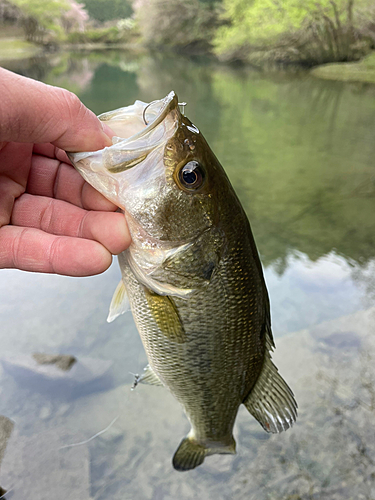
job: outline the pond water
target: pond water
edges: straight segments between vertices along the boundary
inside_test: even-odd
[[[7,490],[6,499],[133,499],[141,500],[198,499],[375,499],[375,191],[375,86],[324,81],[300,72],[263,74],[247,69],[233,69],[204,60],[144,55],[136,57],[116,51],[85,54],[56,53],[49,57],[6,63],[10,70],[73,90],[96,114],[133,103],[136,98],[147,102],[163,97],[172,89],[187,103],[185,114],[197,125],[226,170],[249,217],[262,261],[271,301],[273,330],[277,348],[273,358],[295,393],[301,413],[294,428],[276,437],[266,434],[244,410],[239,412],[235,432],[238,452],[236,456],[213,456],[193,472],[182,474],[173,471],[170,458],[190,426],[177,402],[163,388],[142,386],[131,392],[132,374],[141,372],[147,361],[130,312],[108,325],[106,319],[111,296],[120,278],[117,262],[103,275],[80,279],[3,270],[0,277],[0,414],[7,418],[0,421],[0,485]],[[66,373],[33,363],[32,353],[71,354],[79,361]]]

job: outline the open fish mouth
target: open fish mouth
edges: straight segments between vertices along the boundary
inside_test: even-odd
[[[81,168],[89,169],[93,172],[104,172],[119,173],[133,167],[145,159],[151,151],[163,144],[172,136],[178,126],[179,118],[178,98],[172,90],[164,99],[154,101],[150,103],[146,103],[137,100],[133,105],[101,114],[97,117],[112,129],[115,134],[112,139],[113,145],[98,151],[77,153],[68,153],[69,158],[77,169],[82,173]]]
[[[112,146],[96,151],[87,152],[67,153],[72,163],[86,181],[119,207],[125,209],[124,203],[125,191],[130,185],[137,186],[142,182],[147,190],[147,179],[161,174],[164,170],[162,162],[164,147],[168,141],[175,133],[181,122],[181,115],[177,96],[172,90],[165,98],[148,103],[137,101],[132,105],[101,114],[97,117],[109,126],[115,134],[112,139]],[[138,169],[132,169],[138,165],[142,167]]]

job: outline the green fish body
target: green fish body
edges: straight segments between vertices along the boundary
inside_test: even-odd
[[[200,132],[179,110],[177,97],[172,91],[165,99],[148,104],[137,101],[134,105],[99,117],[122,136],[114,137],[114,145],[99,152],[69,154],[72,162],[88,182],[124,210],[132,237],[132,245],[118,257],[123,277],[111,302],[109,321],[124,311],[128,300],[150,364],[136,381],[167,387],[182,406],[191,424],[191,431],[182,441],[173,458],[173,464],[176,470],[190,470],[201,464],[207,455],[219,453],[235,453],[235,443],[232,432],[239,406],[243,404],[267,432],[280,432],[292,426],[297,416],[297,405],[292,392],[272,363],[270,353],[274,346],[271,329],[269,301],[260,261],[247,217],[223,169]]]

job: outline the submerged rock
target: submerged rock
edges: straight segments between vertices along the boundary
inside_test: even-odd
[[[68,355],[54,355],[37,353],[32,355],[22,354],[5,353],[1,356],[0,361],[5,372],[12,376],[16,382],[36,392],[51,392],[52,395],[57,396],[68,394],[69,396],[86,394],[90,392],[111,388],[112,384],[112,380],[111,371],[112,361],[90,358],[86,357],[78,358]]]
[[[14,427],[14,423],[8,418],[0,414],[0,466],[3,459],[7,445],[9,439],[12,433]],[[0,486],[0,498],[4,496],[7,492],[7,490]]]
[[[2,415],[0,415],[0,466],[2,461],[8,441],[12,433],[14,427],[14,423],[8,418]]]
[[[38,362],[36,363],[43,365],[48,364],[52,364],[64,371],[68,371],[73,365],[77,361],[75,357],[71,355],[54,355],[42,353],[35,353],[31,356]]]

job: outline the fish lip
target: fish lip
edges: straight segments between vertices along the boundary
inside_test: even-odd
[[[146,125],[144,129],[137,133],[125,139],[123,139],[122,144],[126,144],[128,142],[132,142],[146,135],[160,124],[170,112],[177,108],[178,108],[178,98],[175,92],[171,91],[165,98],[161,99],[163,103],[161,108],[158,114],[153,121]],[[108,113],[104,113],[97,116],[100,120],[106,122],[101,117]],[[154,102],[158,101],[153,101],[145,106],[144,110]],[[109,149],[116,145],[113,145],[108,147]]]

